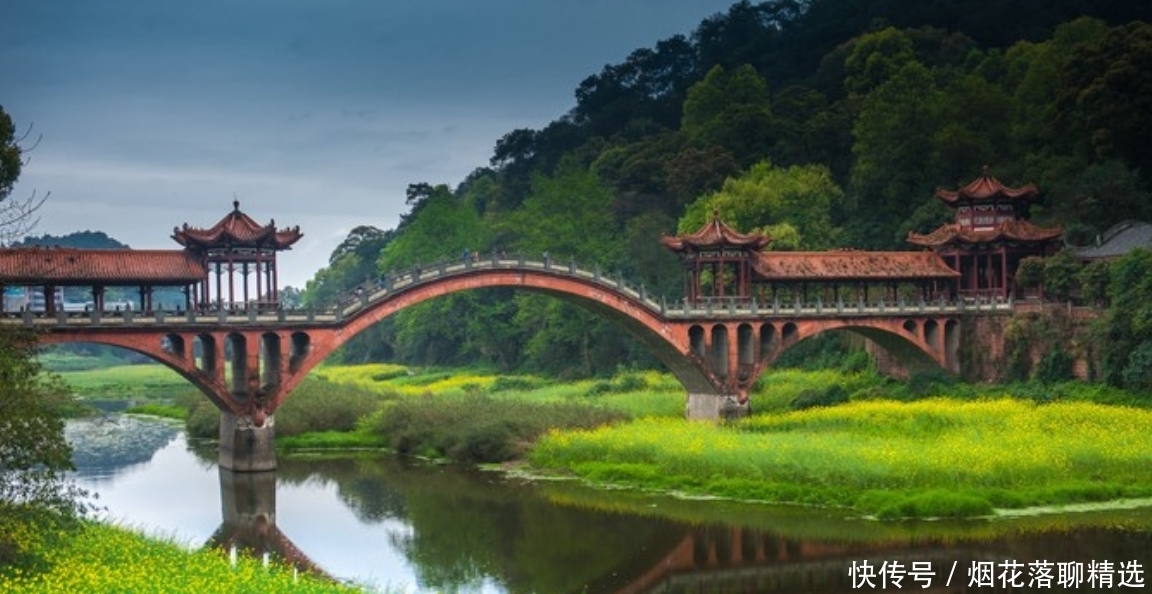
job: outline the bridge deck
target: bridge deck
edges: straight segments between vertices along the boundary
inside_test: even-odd
[[[575,263],[559,264],[553,261],[535,261],[519,259],[486,259],[482,260],[413,267],[409,272],[388,275],[363,284],[352,292],[341,296],[336,307],[321,309],[243,310],[110,311],[4,312],[0,318],[2,322],[49,329],[112,328],[116,327],[215,328],[226,326],[273,328],[339,326],[370,306],[416,287],[453,277],[480,275],[493,271],[533,273],[580,279],[627,296],[640,306],[667,319],[774,319],[954,315],[966,313],[1010,312],[1013,308],[1012,300],[977,300],[965,299],[949,302],[843,302],[825,303],[820,300],[806,303],[727,298],[694,303],[653,299],[644,287],[629,284],[618,275],[605,275],[598,267],[588,270],[577,267]]]

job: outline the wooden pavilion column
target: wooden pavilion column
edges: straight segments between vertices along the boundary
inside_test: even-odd
[[[215,262],[216,274],[216,290],[215,295],[218,308],[223,308],[222,276],[223,270],[223,264],[220,260]]]
[[[262,257],[258,249],[255,265],[256,289],[256,296],[257,308],[259,308],[260,302],[263,300],[261,263]]]
[[[249,301],[249,277],[250,271],[248,262],[243,262],[241,272],[243,278],[242,285],[242,294],[244,307],[247,308]]]
[[[273,303],[279,303],[278,286],[278,272],[277,257],[274,251],[270,261],[269,274],[269,290]]]
[[[48,284],[42,287],[44,299],[44,311],[51,314],[56,312],[55,295],[55,286]]]
[[[228,249],[228,307],[232,307],[236,302],[236,268],[233,264],[232,257],[232,249]]]
[[[1008,268],[1007,253],[1007,247],[1002,244],[1000,249],[1001,269],[1001,297],[1006,299],[1010,291],[1008,284],[1008,277],[1007,272]]]

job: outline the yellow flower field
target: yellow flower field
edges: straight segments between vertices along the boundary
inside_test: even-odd
[[[585,431],[551,432],[534,449],[531,459],[538,466],[567,469],[592,480],[742,498],[851,506],[877,513],[897,505],[881,515],[981,515],[994,508],[1023,507],[1152,495],[1152,411],[1079,402],[1043,404],[1005,398],[970,402],[942,399],[913,402],[868,401],[788,413],[760,415],[734,424],[690,423],[672,419],[648,419]],[[908,498],[933,500],[924,511],[907,502]],[[953,504],[965,509],[959,512],[946,509]]]

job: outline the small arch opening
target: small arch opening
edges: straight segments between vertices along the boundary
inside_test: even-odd
[[[694,325],[689,328],[690,351],[700,359],[704,360],[706,356],[705,331],[701,326]]]

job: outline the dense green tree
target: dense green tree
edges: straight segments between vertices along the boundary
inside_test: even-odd
[[[1078,279],[1082,298],[1090,305],[1097,306],[1103,305],[1108,300],[1108,292],[1112,263],[1107,260],[1097,260],[1086,264],[1079,273]]]
[[[889,27],[880,31],[864,35],[854,40],[852,52],[845,58],[843,84],[849,95],[866,96],[878,87],[893,79],[904,67],[917,61],[911,40],[906,33],[893,27]]]
[[[1152,357],[1147,356],[1152,350],[1152,302],[1147,297],[1152,291],[1152,252],[1145,249],[1135,249],[1116,261],[1111,268],[1110,298],[1112,302],[1105,320],[1106,339],[1103,343],[1103,351],[1106,381],[1116,385],[1124,385],[1143,391],[1152,388]]]
[[[1069,301],[1080,286],[1079,282],[1082,266],[1070,249],[1061,251],[1045,260],[1043,273],[1045,294],[1050,298],[1059,301]]]
[[[1021,260],[1016,270],[1015,281],[1021,288],[1030,289],[1040,288],[1043,284],[1044,280],[1044,259],[1040,257],[1032,256]]]
[[[31,231],[38,222],[37,213],[47,198],[47,194],[39,196],[34,192],[24,198],[14,199],[11,194],[24,164],[25,147],[20,144],[23,138],[16,135],[16,126],[10,117],[0,105],[0,246],[11,244]]]
[[[740,167],[731,152],[721,147],[713,146],[701,148],[687,146],[666,163],[666,177],[669,191],[680,208],[671,216],[679,216],[684,206],[706,193],[718,190],[726,178],[739,174]]]
[[[1089,139],[1096,155],[1103,157],[1117,157],[1143,171],[1152,171],[1152,151],[1148,151],[1148,138],[1152,137],[1152,78],[1149,74],[1148,64],[1152,63],[1152,24],[1133,23],[1110,30],[1098,44],[1082,44],[1075,47],[1072,58],[1062,71],[1064,82],[1056,103],[1058,115],[1068,130],[1081,133]]]
[[[517,235],[512,248],[532,258],[539,258],[547,251],[551,258],[565,260],[573,258],[586,265],[595,262],[605,265],[617,263],[622,253],[622,244],[612,209],[614,195],[596,174],[573,160],[561,164],[554,176],[537,175],[533,180],[531,193],[520,209],[508,216],[505,224]]]
[[[853,127],[855,164],[852,170],[849,192],[853,206],[853,219],[850,223],[849,239],[855,246],[874,249],[894,248],[903,244],[903,237],[899,237],[897,231],[905,217],[931,196],[935,178],[930,166],[934,145],[933,140],[940,131],[939,113],[942,96],[928,70],[916,61],[905,64],[890,80],[881,84],[864,99],[861,112]]]
[[[699,146],[719,146],[729,150],[747,165],[765,156],[775,142],[775,125],[767,84],[750,65],[727,69],[720,66],[713,67],[702,81],[690,87],[684,106],[681,130],[689,140]]]
[[[443,184],[428,189],[426,197],[421,199],[418,213],[414,212],[400,232],[386,244],[376,261],[378,273],[382,274],[420,264],[427,264],[442,260],[458,260],[465,250],[474,251],[489,248],[488,232],[472,205],[460,199]]]
[[[832,179],[826,167],[816,165],[777,167],[766,161],[755,165],[741,176],[728,179],[720,191],[702,197],[690,206],[679,222],[679,232],[694,232],[708,221],[714,211],[718,211],[724,221],[745,232],[785,223],[790,224],[799,235],[799,243],[793,248],[806,249],[826,249],[838,245],[839,237],[831,222],[831,210],[843,201],[843,193]]]
[[[0,201],[5,200],[10,194],[20,174],[23,164],[22,149],[17,140],[15,125],[11,118],[0,105]]]
[[[86,510],[83,492],[65,480],[65,471],[72,469],[71,449],[65,440],[62,412],[70,403],[70,397],[64,384],[53,376],[44,375],[36,358],[37,346],[36,336],[30,331],[3,325],[0,329],[0,568],[35,553],[35,541],[51,537],[58,530],[69,525]]]
[[[635,51],[621,64],[605,66],[601,72],[582,81],[575,91],[577,103],[573,111],[576,121],[587,127],[592,136],[610,137],[639,120],[649,120],[660,129],[675,129],[679,122],[679,106],[683,101],[687,87],[698,78],[697,56],[695,50],[686,38],[678,35],[657,43],[655,49],[642,48]]]
[[[612,187],[615,194],[613,212],[619,220],[625,220],[650,211],[659,211],[675,216],[683,206],[669,190],[669,162],[682,151],[684,144],[682,135],[668,132],[651,136],[646,139],[609,148],[602,151],[592,165],[592,169],[603,182]]]

